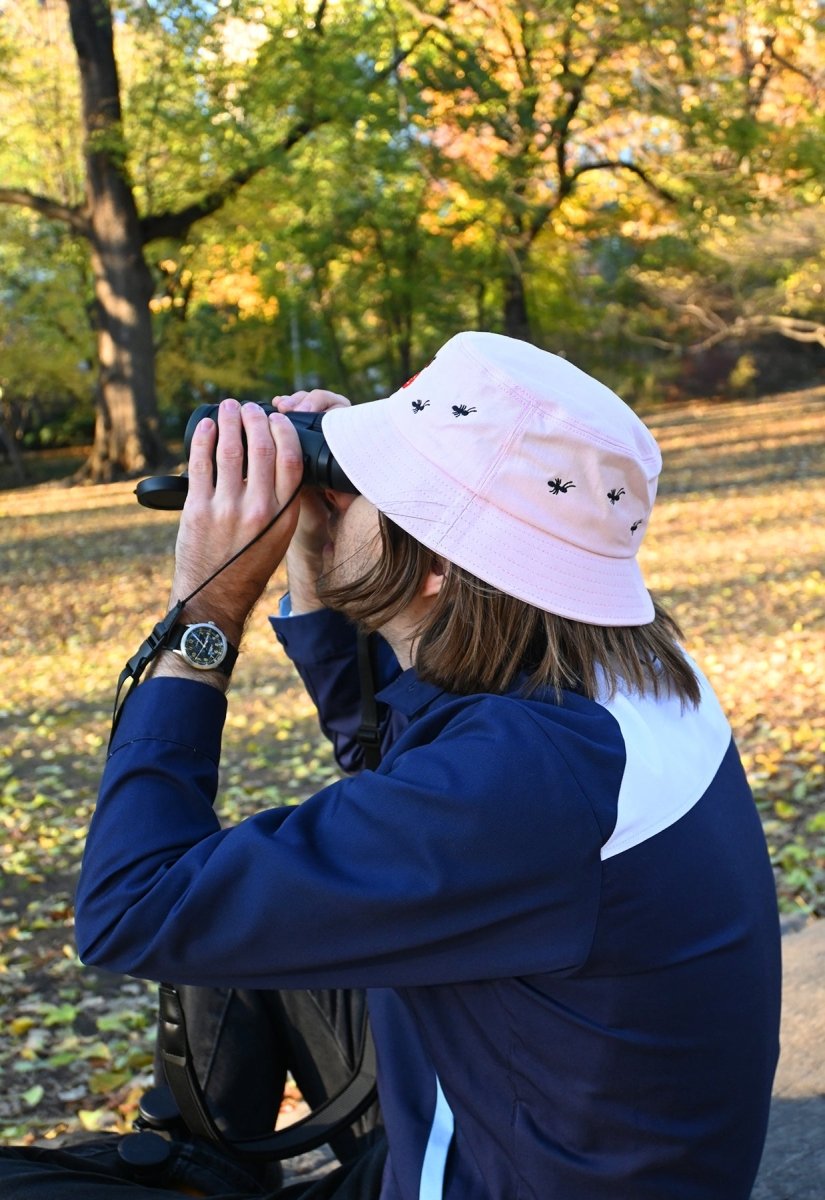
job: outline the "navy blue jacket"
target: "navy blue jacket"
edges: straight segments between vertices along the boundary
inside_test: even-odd
[[[390,1152],[381,1200],[747,1200],[761,1153],[778,1050],[779,940],[773,881],[761,827],[725,718],[706,684],[700,709],[623,694],[596,703],[570,691],[560,704],[548,696],[449,695],[406,671],[382,689],[390,746],[380,768],[337,781],[297,807],[265,811],[224,830],[213,813],[225,702],[219,692],[189,680],[157,679],[141,685],[128,702],[107,764],[89,836],[78,895],[76,936],[84,960],[145,978],[242,987],[362,986],[368,988]],[[349,627],[329,613],[275,621],[346,761],[357,702]]]

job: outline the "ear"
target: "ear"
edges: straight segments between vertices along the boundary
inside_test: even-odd
[[[432,566],[425,577],[420,590],[419,595],[424,598],[430,598],[435,596],[440,592],[444,577],[444,566],[443,561],[437,558],[433,558]]]

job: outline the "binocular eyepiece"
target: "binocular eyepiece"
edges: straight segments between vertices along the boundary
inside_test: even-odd
[[[358,490],[349,480],[333,456],[322,432],[323,413],[292,412],[285,414],[297,431],[304,460],[303,484],[330,488],[338,491],[358,494]],[[181,510],[188,491],[188,477],[185,471],[182,475],[157,476],[144,479],[137,485],[136,495],[140,505],[159,510]],[[193,433],[200,421],[207,417],[217,423],[219,404],[205,404],[198,407],[189,418],[184,435],[184,455],[188,462]],[[268,415],[279,411],[270,404],[262,403],[258,405]],[[244,436],[244,475],[246,475],[246,441]]]

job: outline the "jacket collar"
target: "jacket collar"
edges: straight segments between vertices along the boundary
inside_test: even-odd
[[[377,692],[376,699],[411,719],[420,715],[440,697],[449,698],[449,694],[435,685],[421,681],[413,668],[408,668],[388,685]]]

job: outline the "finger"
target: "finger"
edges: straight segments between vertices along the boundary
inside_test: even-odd
[[[188,463],[188,496],[193,502],[212,497],[214,490],[214,457],[217,438],[217,426],[211,418],[205,418],[198,423],[192,437]]]
[[[337,393],[322,389],[314,389],[307,393],[304,404],[308,406],[306,410],[320,412],[327,411],[333,408],[350,406],[349,398]]]
[[[308,393],[304,390],[300,390],[290,394],[281,395],[272,398],[272,404],[282,412],[296,411]]]
[[[300,500],[299,530],[307,540],[315,542],[323,536],[323,542],[327,541],[327,525],[329,510],[320,489],[315,486],[306,486],[301,490]]]
[[[247,445],[247,495],[250,500],[261,504],[263,511],[274,505],[274,477],[276,452],[266,415],[261,407],[255,404],[245,404],[241,410],[241,417]]]
[[[226,398],[220,404],[218,414],[218,438],[216,454],[217,470],[216,492],[220,494],[235,493],[242,487],[244,451],[242,437],[242,425],[241,406],[235,398]]]
[[[272,414],[269,418],[270,433],[275,447],[275,493],[279,507],[287,504],[302,482],[304,470],[304,462],[300,443],[296,429],[290,421],[282,414]]]
[[[324,412],[333,408],[350,406],[350,402],[347,398],[339,394],[322,389],[314,389],[310,391],[297,392],[291,396],[282,398],[277,406],[280,411]]]

